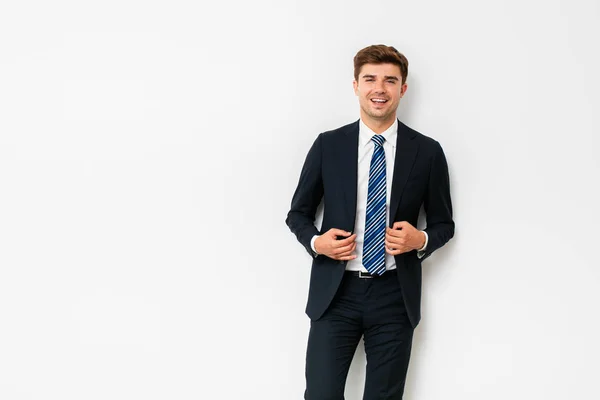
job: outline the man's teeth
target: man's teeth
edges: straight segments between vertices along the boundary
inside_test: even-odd
[[[376,99],[372,99],[373,102],[382,103],[384,103],[388,100]]]

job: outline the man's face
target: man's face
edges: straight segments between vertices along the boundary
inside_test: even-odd
[[[359,103],[361,108],[361,117],[363,113],[373,120],[382,122],[395,119],[398,105],[407,88],[407,84],[402,84],[402,79],[400,69],[397,65],[385,63],[386,64],[366,64],[362,66],[358,77],[358,81],[353,81],[354,90],[359,99]]]

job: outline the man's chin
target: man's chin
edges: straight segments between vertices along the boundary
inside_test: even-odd
[[[375,120],[386,120],[390,118],[390,113],[385,111],[380,111],[378,110],[374,112],[373,110],[372,110],[367,113],[369,116],[371,118]]]

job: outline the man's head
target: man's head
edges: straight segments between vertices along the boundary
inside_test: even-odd
[[[406,81],[408,73],[408,62],[405,56],[398,52],[394,47],[382,45],[372,45],[359,51],[354,58],[354,80],[353,84],[355,93],[359,98],[361,110],[361,118],[370,120],[378,124],[385,124],[395,119],[398,105],[407,88]]]
[[[362,68],[365,64],[382,64],[387,63],[397,65],[400,70],[402,77],[402,84],[406,83],[408,72],[408,61],[405,56],[392,46],[380,45],[371,45],[359,51],[354,58],[354,77],[357,82]]]

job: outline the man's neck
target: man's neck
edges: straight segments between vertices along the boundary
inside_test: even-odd
[[[386,120],[375,120],[361,113],[361,119],[366,126],[370,129],[377,134],[380,134],[384,132],[391,126],[392,126],[396,119],[396,115],[394,115],[390,118]]]

